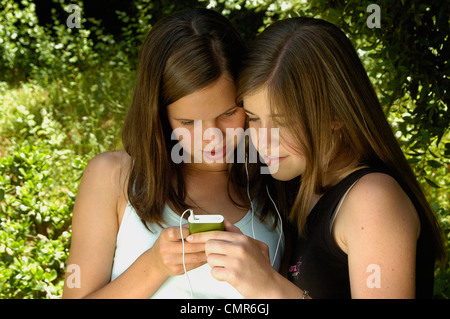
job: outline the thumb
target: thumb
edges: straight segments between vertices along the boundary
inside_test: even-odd
[[[224,221],[224,227],[225,231],[227,231],[235,233],[242,234],[242,233],[239,228],[226,219]]]

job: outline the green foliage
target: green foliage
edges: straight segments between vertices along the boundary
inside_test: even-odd
[[[120,131],[126,106],[130,101],[134,80],[134,71],[121,63],[120,56],[111,68],[111,59],[97,64],[95,69],[87,69],[82,73],[62,73],[54,80],[40,78],[12,85],[0,82],[0,234],[0,298],[45,298],[60,297],[62,292],[65,264],[69,251],[71,231],[71,215],[80,177],[88,159],[99,153],[116,148],[119,143]]]
[[[1,296],[16,298],[34,298],[51,297],[58,293],[61,288],[61,279],[64,275],[65,262],[69,246],[70,234],[68,230],[71,220],[71,213],[75,196],[73,192],[68,191],[63,179],[58,182],[53,178],[54,165],[61,165],[62,154],[56,154],[45,145],[32,145],[27,141],[14,145],[10,156],[2,158],[0,162],[1,202],[0,226],[2,230],[0,234],[0,280]]]
[[[81,24],[90,24],[89,29],[81,28],[67,28],[65,19],[59,19],[53,9],[52,26],[40,26],[36,13],[36,6],[32,1],[24,0],[19,2],[11,0],[0,0],[0,7],[4,8],[0,15],[0,81],[22,81],[28,78],[38,78],[41,83],[45,81],[49,82],[63,74],[78,74],[97,65],[100,61],[115,57],[111,62],[111,66],[129,64],[128,57],[124,52],[114,50],[116,44],[113,36],[103,33],[101,22],[93,18],[82,18]],[[73,1],[51,0],[65,12]],[[83,2],[78,2],[79,7],[83,10]]]
[[[101,152],[120,148],[120,128],[134,88],[136,60],[141,42],[153,24],[163,16],[181,10],[194,7],[207,7],[222,13],[234,23],[248,42],[273,21],[293,16],[309,16],[322,18],[334,23],[344,30],[357,48],[396,135],[442,225],[448,243],[450,239],[450,184],[449,77],[449,2],[442,0],[434,0],[426,4],[421,1],[378,1],[381,11],[381,28],[369,29],[366,24],[368,1],[349,1],[207,0],[173,1],[129,0],[131,8],[128,12],[115,10],[123,29],[120,34],[106,34],[101,19],[83,15],[84,1],[53,0],[52,22],[44,26],[36,16],[36,4],[29,0],[0,0],[0,134],[0,298],[46,298],[61,297],[64,272],[71,237],[71,215],[81,174],[88,160]],[[435,297],[449,298],[449,267],[436,269]],[[70,3],[77,3],[81,9],[81,29],[69,29],[66,25],[65,10]]]
[[[0,110],[0,150],[6,150],[0,161],[0,298],[28,298],[59,297],[62,292],[62,282],[70,241],[71,214],[80,177],[88,159],[99,153],[116,148],[120,134],[120,124],[123,120],[124,106],[129,102],[134,73],[130,72],[126,74],[106,68],[93,74],[86,72],[77,83],[63,78],[43,88],[35,83],[22,84],[19,88],[8,88],[1,91]]]

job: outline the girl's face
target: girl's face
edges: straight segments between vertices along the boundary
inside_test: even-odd
[[[273,123],[274,116],[270,112],[270,105],[266,89],[263,89],[254,94],[244,97],[243,101],[249,127],[257,134],[251,134],[252,143],[257,149],[259,153],[266,163],[272,176],[276,179],[284,181],[290,180],[304,173],[306,162],[304,156],[299,149],[293,147],[294,143],[287,130],[282,127],[275,127]],[[271,128],[279,129],[277,134],[271,134],[277,131]]]
[[[232,134],[226,134],[228,128],[229,133],[238,129],[243,129],[245,124],[245,114],[243,108],[236,106],[235,102],[236,88],[234,82],[224,75],[206,87],[184,97],[167,106],[168,120],[182,148],[184,158],[197,167],[208,170],[222,170],[226,169],[227,157],[227,153],[232,154],[238,143],[239,136]],[[181,152],[176,151],[171,153],[177,155]]]

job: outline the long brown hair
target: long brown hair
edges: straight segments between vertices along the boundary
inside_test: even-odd
[[[400,183],[414,195],[414,199],[425,213],[425,222],[432,228],[435,256],[439,258],[444,256],[443,240],[438,223],[387,121],[375,92],[360,60],[351,42],[339,28],[325,21],[311,18],[292,18],[274,23],[259,36],[249,49],[243,64],[243,69],[238,79],[237,103],[242,103],[243,97],[263,88],[267,90],[273,114],[282,115],[284,120],[279,125],[287,128],[298,149],[304,154],[306,165],[296,197],[288,215],[290,221],[297,225],[300,234],[304,234],[304,229],[313,194],[322,194],[333,185],[327,185],[324,180],[325,174],[333,173],[338,181],[367,162],[383,163]]]
[[[210,84],[222,75],[226,75],[235,80],[245,46],[239,34],[229,21],[217,12],[205,9],[195,9],[163,18],[154,25],[140,49],[138,74],[133,99],[123,126],[122,138],[124,149],[132,159],[132,166],[129,175],[127,192],[129,201],[142,220],[160,225],[164,222],[162,214],[165,203],[170,201],[180,213],[189,207],[185,202],[186,191],[183,176],[179,168],[171,159],[170,154],[171,149],[176,142],[171,140],[171,128],[167,118],[166,106],[185,96]],[[229,186],[237,181],[234,165],[230,169]]]

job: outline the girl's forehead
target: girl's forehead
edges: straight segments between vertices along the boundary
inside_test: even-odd
[[[178,118],[191,119],[210,118],[218,116],[227,111],[235,107],[235,100],[236,88],[234,82],[231,81],[221,76],[219,79],[206,87],[181,98],[173,103],[167,106],[167,110],[171,117]]]
[[[265,115],[270,116],[270,102],[268,98],[267,91],[266,89],[261,89],[256,92],[243,97],[243,105],[246,112],[254,114],[259,116],[263,116]]]

